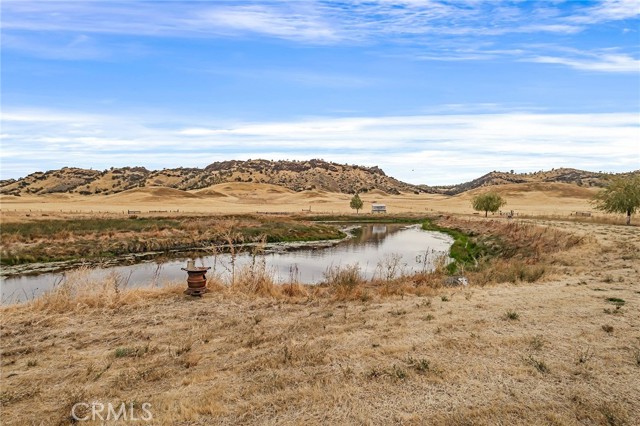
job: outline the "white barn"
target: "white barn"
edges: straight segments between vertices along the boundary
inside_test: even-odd
[[[374,213],[387,213],[386,206],[385,204],[381,204],[373,203],[371,207],[371,212]]]

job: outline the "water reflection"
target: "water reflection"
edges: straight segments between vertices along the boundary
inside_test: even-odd
[[[390,273],[397,275],[432,269],[434,260],[449,250],[452,240],[448,235],[436,232],[424,231],[417,226],[407,226],[395,224],[362,225],[354,238],[328,248],[269,253],[258,257],[263,262],[268,271],[278,282],[289,282],[293,279],[299,282],[311,284],[321,282],[328,268],[357,264],[365,277],[369,279],[374,277],[387,278]],[[130,287],[161,285],[165,283],[186,281],[186,275],[179,269],[187,263],[184,256],[175,259],[136,264],[92,269],[85,279],[98,281],[110,275],[118,276],[123,283]],[[35,297],[50,289],[64,278],[64,273],[49,273],[38,275],[10,277],[2,280],[2,303],[27,300]],[[215,255],[196,258],[196,265],[212,266],[209,276],[215,275],[227,280],[232,270],[230,254]],[[235,269],[238,270],[256,260],[247,252],[243,252],[236,258]]]

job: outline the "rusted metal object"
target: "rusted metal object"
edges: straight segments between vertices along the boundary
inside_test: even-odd
[[[187,278],[188,288],[184,292],[185,294],[193,296],[200,296],[210,290],[206,286],[206,277],[205,275],[208,270],[212,268],[208,267],[195,267],[195,261],[191,260],[187,262],[187,267],[182,269],[188,273],[188,280]]]

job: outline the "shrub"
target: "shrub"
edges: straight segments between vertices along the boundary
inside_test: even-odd
[[[518,313],[514,311],[509,310],[503,315],[503,319],[508,320],[519,320],[519,315]]]
[[[613,333],[614,329],[614,327],[610,325],[603,325],[602,327],[603,331],[604,331],[609,334]]]

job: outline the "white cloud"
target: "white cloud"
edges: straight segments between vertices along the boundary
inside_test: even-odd
[[[578,59],[566,57],[544,56],[540,56],[528,59],[533,62],[565,65],[579,70],[605,72],[622,73],[640,73],[640,60],[624,54],[604,54],[599,56],[587,58],[578,58]]]
[[[281,122],[211,124],[168,116],[165,122],[177,124],[160,128],[150,123],[162,122],[162,118],[95,116],[72,113],[22,110],[7,112],[3,122],[4,137],[2,141],[3,178],[20,176],[38,170],[70,166],[105,168],[113,166],[142,165],[151,168],[204,166],[216,160],[257,158],[278,159],[299,159],[322,158],[326,160],[380,166],[390,175],[414,183],[443,184],[469,180],[493,169],[529,171],[564,166],[597,170],[627,170],[640,168],[640,123],[637,113],[584,114],[503,113],[334,118],[320,118]]]
[[[202,28],[208,25],[218,28],[252,32],[284,38],[294,38],[300,40],[335,41],[340,38],[330,26],[322,22],[321,18],[316,15],[303,13],[305,10],[291,10],[281,11],[276,8],[258,5],[248,6],[239,5],[232,7],[217,7],[201,12],[199,20],[190,22],[200,22],[197,26]]]

